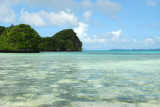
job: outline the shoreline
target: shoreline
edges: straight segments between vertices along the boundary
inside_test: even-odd
[[[0,53],[34,53],[47,52],[83,52],[81,51],[0,51]]]
[[[39,53],[41,51],[0,51],[0,53]]]

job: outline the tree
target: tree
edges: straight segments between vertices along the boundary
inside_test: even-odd
[[[3,26],[0,26],[0,35],[2,35],[2,33],[7,29]]]
[[[14,28],[15,27],[12,23],[10,27],[10,28]]]
[[[40,41],[40,37],[36,31],[28,25],[22,24],[18,25],[17,25],[11,28],[11,27],[8,29],[1,35],[0,40],[1,40],[0,49],[1,51],[5,50],[3,51],[36,51],[40,50],[39,47]]]

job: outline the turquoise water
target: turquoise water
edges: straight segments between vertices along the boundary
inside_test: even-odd
[[[0,53],[0,107],[56,107],[160,107],[160,52],[156,51],[89,51],[85,51],[83,52],[45,52],[28,54],[20,53]]]

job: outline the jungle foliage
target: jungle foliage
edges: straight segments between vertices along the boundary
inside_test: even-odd
[[[71,29],[66,29],[61,31],[57,33],[51,37],[40,37],[38,33],[32,28],[28,25],[24,24],[19,24],[21,25],[15,25],[17,26],[11,25],[12,26],[5,28],[7,27],[0,26],[0,51],[3,52],[3,51],[5,52],[9,51],[10,52],[28,52],[48,51],[81,51],[82,49],[82,43],[76,35],[76,33]]]

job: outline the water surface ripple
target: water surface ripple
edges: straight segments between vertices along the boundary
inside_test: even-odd
[[[40,107],[111,107],[159,107],[160,105],[160,52],[118,52],[96,51],[86,51],[84,52],[44,52],[31,54],[17,53],[0,53],[0,107],[21,107],[25,106]]]

